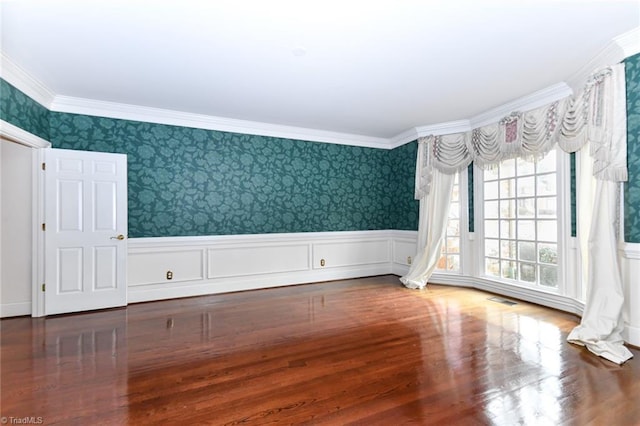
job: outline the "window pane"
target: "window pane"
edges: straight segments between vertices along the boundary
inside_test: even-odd
[[[496,257],[499,255],[499,244],[498,240],[492,239],[485,239],[485,256]]]
[[[534,242],[518,242],[519,254],[519,259],[527,261],[536,261],[536,251]]]
[[[501,262],[502,266],[502,276],[503,278],[512,279],[517,279],[517,273],[516,262],[512,261],[503,261]]]
[[[535,198],[526,198],[524,199],[518,199],[518,218],[535,218]]]
[[[448,223],[447,230],[447,235],[452,236],[458,236],[460,235],[459,230],[459,220],[455,219],[450,219]]]
[[[504,201],[500,201],[500,214],[501,218],[511,219],[515,219],[516,218],[515,205],[516,201],[514,200],[502,200]]]
[[[501,258],[514,259],[516,259],[516,241],[510,240],[501,240],[500,243],[500,249],[501,247],[500,256]]]
[[[448,270],[453,271],[458,271],[460,268],[459,260],[459,256],[457,255],[449,255],[447,258],[447,266]]]
[[[517,187],[517,193],[519,197],[534,196],[535,194],[535,176],[529,176],[531,177],[519,178],[517,180],[518,189]]]
[[[537,199],[537,214],[539,218],[557,218],[557,201],[556,197],[544,197]]]
[[[484,171],[484,180],[486,181],[493,180],[497,180],[498,178],[498,167],[490,167],[485,170]]]
[[[515,179],[508,179],[504,180],[500,180],[500,197],[503,198],[511,198],[515,197]]]
[[[449,218],[459,218],[460,212],[460,204],[456,202],[451,202],[450,205],[449,214]]]
[[[539,262],[549,264],[557,264],[557,244],[539,244],[538,255]]]
[[[537,176],[537,195],[556,195],[556,174],[547,174],[545,175],[541,175]]]
[[[451,201],[454,202],[458,202],[459,200],[459,185],[455,184],[452,189]],[[456,175],[457,177],[457,174]]]
[[[516,160],[512,159],[511,160],[507,160],[503,161],[500,165],[500,178],[506,178],[515,176],[515,161]]]
[[[497,201],[485,201],[484,205],[485,207],[485,218],[498,218],[499,216],[499,202]]]
[[[498,277],[500,276],[500,268],[499,264],[500,264],[499,260],[495,259],[487,258],[485,260],[485,271],[487,275],[490,275]]]
[[[524,160],[525,159],[518,158],[517,161],[517,172],[519,176],[534,174],[535,169],[535,165],[533,162]]]
[[[540,220],[537,222],[538,236],[538,240],[542,241],[555,242],[557,241],[557,222],[554,220]]]
[[[557,267],[553,266],[544,265],[540,265],[540,283],[541,285],[550,287],[557,288]]]
[[[460,239],[456,237],[452,238],[447,238],[446,242],[447,250],[448,253],[459,253],[460,251],[459,243]]]
[[[536,282],[536,268],[534,264],[520,263],[520,280],[522,281],[534,283]]]
[[[527,240],[535,240],[535,221],[531,220],[518,220],[518,239]]]
[[[486,220],[485,223],[485,237],[492,238],[498,238],[499,236],[499,232],[498,221],[496,220]]]
[[[487,199],[497,199],[498,197],[498,184],[497,180],[492,182],[485,182],[484,187],[484,198]]]
[[[515,226],[515,221],[513,220],[501,220],[500,223],[500,238],[513,239],[517,238],[516,237]]]

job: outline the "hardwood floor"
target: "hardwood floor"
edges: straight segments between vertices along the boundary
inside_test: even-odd
[[[579,322],[576,316],[522,302],[512,307],[487,299],[493,295],[474,290],[433,285],[422,292],[403,288],[395,275],[132,305],[121,309],[37,319],[25,317],[1,320],[1,415],[9,425],[30,416],[44,424],[209,424],[222,425],[247,424],[382,425],[415,424],[511,425],[522,424],[640,425],[640,351],[632,348],[635,358],[619,367],[565,341],[568,332]]]

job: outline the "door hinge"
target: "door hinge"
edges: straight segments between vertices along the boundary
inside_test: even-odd
[[[41,225],[42,231],[46,231],[46,224],[44,223],[42,223],[42,227]]]
[[[46,286],[43,282],[42,287],[42,292],[46,292],[45,291]]]
[[[46,170],[46,164],[44,161],[41,166],[42,170]]]

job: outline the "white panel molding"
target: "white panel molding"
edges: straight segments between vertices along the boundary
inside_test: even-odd
[[[0,119],[0,137],[13,142],[33,148],[47,148],[51,147],[51,143],[42,138],[24,130],[12,124]]]
[[[391,236],[394,231],[356,231],[352,232],[334,232],[178,237],[129,239],[129,264],[136,273],[130,274],[129,291],[129,302],[136,302],[228,292],[367,276],[389,274],[391,270]],[[202,279],[176,280],[157,279],[166,271],[173,252],[178,257],[180,253],[187,253],[195,250],[207,251],[203,261],[204,275]],[[314,247],[329,248],[332,259],[325,268],[311,263]],[[182,273],[189,277],[197,277],[200,271],[186,271]],[[154,265],[154,255],[158,261]],[[345,249],[348,245],[352,250]]]
[[[623,243],[619,245],[619,249],[622,254],[624,258],[631,259],[640,260],[640,243]]]
[[[4,52],[0,51],[0,59],[1,63],[0,70],[0,77],[43,106],[50,109],[51,104],[55,98],[56,94],[44,84],[32,76],[8,57]]]
[[[625,327],[623,331],[623,337],[625,341],[634,345],[640,347],[640,281],[638,278],[640,275],[640,243],[624,243],[619,245],[619,251],[621,258],[620,266],[623,278],[625,303],[623,316],[625,321]]]

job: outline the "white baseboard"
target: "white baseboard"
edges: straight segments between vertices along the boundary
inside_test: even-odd
[[[12,303],[6,303],[0,304],[0,318],[14,317],[17,316],[31,315],[31,311],[32,305],[30,301],[26,302]]]
[[[640,347],[640,327],[635,326],[635,327],[625,323],[625,327],[622,334],[624,341],[628,343],[637,347]]]

